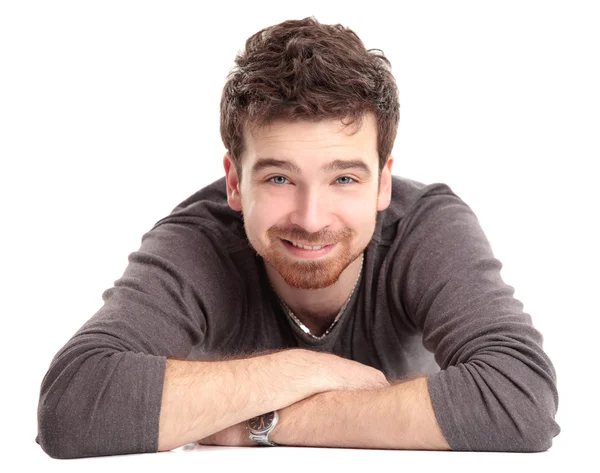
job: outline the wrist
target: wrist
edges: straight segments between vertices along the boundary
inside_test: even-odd
[[[274,429],[270,432],[269,437],[269,441],[278,445],[279,446],[284,446],[289,445],[285,438],[285,429],[282,422],[282,414],[284,409],[278,410],[279,419],[277,424]]]
[[[278,423],[279,415],[277,410],[256,416],[246,421],[248,431],[249,439],[254,442],[260,445],[271,446],[278,446],[272,442],[272,433]]]
[[[269,435],[269,440],[281,446],[294,446],[298,445],[299,435],[305,427],[301,424],[308,420],[306,415],[308,404],[312,405],[312,400],[314,396],[312,397],[278,410],[279,419],[277,424],[273,430]]]
[[[258,444],[249,438],[249,429],[246,421],[241,423],[237,424],[238,431],[239,441],[238,445],[245,446],[258,446]]]

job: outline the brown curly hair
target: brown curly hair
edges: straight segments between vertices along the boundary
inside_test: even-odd
[[[241,180],[241,157],[244,151],[244,130],[251,132],[280,119],[291,121],[301,120],[318,121],[325,119],[349,120],[341,122],[346,126],[356,123],[355,132],[359,130],[367,113],[374,112],[377,123],[377,143],[380,174],[393,148],[399,121],[399,102],[396,82],[391,72],[391,64],[380,49],[366,50],[362,41],[353,31],[339,24],[331,25],[321,24],[312,16],[301,20],[290,20],[262,29],[246,40],[244,51],[236,55],[235,66],[229,73],[222,93],[220,107],[220,135]]]

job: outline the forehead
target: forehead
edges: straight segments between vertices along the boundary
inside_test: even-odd
[[[249,164],[261,157],[267,156],[272,158],[285,159],[306,158],[310,156],[334,157],[342,159],[346,156],[350,157],[363,156],[366,160],[373,155],[377,157],[377,131],[376,122],[372,114],[368,114],[363,117],[362,124],[358,121],[351,125],[345,125],[341,120],[299,121],[287,121],[279,120],[260,128],[251,129],[246,128],[244,135],[244,161]]]

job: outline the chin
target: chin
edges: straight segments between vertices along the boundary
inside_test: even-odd
[[[326,288],[333,285],[338,281],[342,271],[334,273],[330,272],[318,275],[314,272],[310,272],[304,268],[297,270],[290,268],[281,268],[275,267],[275,268],[287,284],[291,287],[301,290],[317,290]]]
[[[316,260],[303,260],[287,254],[285,248],[274,248],[270,246],[268,250],[260,253],[266,263],[275,269],[289,287],[301,290],[316,290],[326,288],[336,283],[344,271],[363,252],[359,251],[354,255],[350,250],[348,242],[339,242],[340,247],[333,250],[332,254]]]

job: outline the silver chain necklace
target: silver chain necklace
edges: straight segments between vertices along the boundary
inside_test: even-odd
[[[361,264],[355,284],[348,298],[345,302],[336,316],[334,320],[327,330],[321,336],[317,336],[311,333],[309,329],[294,315],[292,311],[279,296],[275,290],[271,284],[272,288],[286,312],[294,322],[298,325],[300,329],[313,339],[318,340],[323,338],[329,334],[340,318],[349,302],[358,284],[362,271],[363,264],[364,258],[364,252],[361,256]]]

